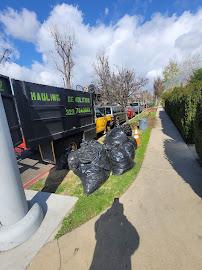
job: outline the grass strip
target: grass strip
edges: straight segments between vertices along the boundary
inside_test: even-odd
[[[141,133],[141,143],[140,147],[136,151],[135,162],[135,166],[130,170],[123,174],[124,175],[116,176],[110,175],[109,179],[97,191],[92,194],[88,196],[84,194],[80,179],[70,170],[64,179],[63,172],[61,172],[61,176],[57,173],[56,177],[54,174],[47,182],[47,178],[42,179],[30,187],[30,189],[39,191],[43,189],[44,186],[49,188],[48,192],[52,192],[52,187],[56,186],[58,180],[60,183],[57,187],[55,193],[65,195],[76,196],[78,200],[72,212],[68,216],[64,218],[61,227],[56,236],[58,238],[74,229],[104,211],[108,207],[112,204],[114,198],[120,196],[127,190],[130,185],[135,179],[141,167],[146,149],[147,145],[149,141],[151,131],[151,127],[150,125],[145,131]],[[128,122],[132,125],[136,123],[142,118],[155,119],[156,112],[148,112],[143,111],[143,112],[132,119]],[[59,181],[61,177],[62,181]]]
[[[64,218],[62,225],[56,236],[58,238],[74,229],[89,220],[103,211],[112,204],[114,198],[119,196],[123,194],[134,180],[138,173],[141,167],[146,149],[149,139],[151,131],[151,128],[149,128],[142,133],[142,137],[141,146],[136,150],[135,165],[131,170],[119,176],[115,176],[111,175],[105,184],[99,189],[91,195],[87,196],[79,189],[75,190],[72,195],[78,196],[78,200],[73,210],[69,216]]]

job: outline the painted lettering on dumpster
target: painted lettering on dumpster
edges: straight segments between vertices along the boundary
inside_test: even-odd
[[[89,103],[90,105],[90,98],[86,97],[76,96],[68,96],[67,98],[67,102],[70,103],[75,103],[73,102],[81,104],[82,103],[88,104]]]
[[[51,102],[59,102],[60,100],[60,95],[55,93],[40,92],[32,91],[34,92],[30,92],[30,96],[32,101],[36,101]]]
[[[78,115],[83,114],[91,113],[91,108],[89,107],[85,107],[77,108],[77,107],[72,109],[66,108],[65,109],[66,116]]]
[[[88,114],[92,112],[90,105],[91,101],[89,97],[73,96],[67,96],[67,104],[70,106],[74,104],[75,106],[75,108],[65,108],[65,112],[66,116],[72,116],[84,114]]]

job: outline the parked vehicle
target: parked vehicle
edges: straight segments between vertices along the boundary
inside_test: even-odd
[[[107,116],[101,113],[101,112],[97,107],[95,110],[95,115],[96,131],[97,135],[98,133],[102,133],[106,131],[110,130],[113,125],[112,118],[111,116]]]
[[[118,125],[123,123],[126,122],[126,114],[124,110],[121,106],[99,106],[101,107],[97,107],[101,113],[107,116],[107,117],[111,116],[115,126],[119,126]]]
[[[130,106],[134,109],[135,113],[141,113],[143,111],[144,107],[145,106],[142,106],[140,102],[132,102],[134,103],[130,103]]]
[[[96,137],[95,115],[92,94],[84,92],[38,84],[10,79],[0,75],[0,85],[3,102],[13,142],[14,147],[21,145],[23,136],[26,147],[33,149],[38,148],[41,156],[42,160],[55,164],[57,160],[59,160],[67,148],[78,148],[83,138],[87,139],[91,139]]]
[[[132,119],[135,115],[135,111],[132,107],[128,106],[126,107],[126,111],[128,118],[128,119]]]

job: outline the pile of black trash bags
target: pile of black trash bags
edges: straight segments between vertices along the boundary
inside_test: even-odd
[[[100,144],[100,143],[94,140],[86,141],[82,142],[80,147],[77,151],[72,151],[68,156],[68,164],[70,169],[81,179],[85,194],[91,194],[101,186],[108,178],[111,172],[115,175],[120,175],[130,169],[134,166],[134,161],[136,145],[134,140],[131,136],[132,132],[130,125],[123,125],[125,126],[115,128],[108,133],[107,134],[105,139],[104,144]]]

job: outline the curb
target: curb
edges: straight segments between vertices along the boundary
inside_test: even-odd
[[[23,188],[26,189],[28,188],[35,183],[41,179],[39,178],[41,178],[47,174],[51,169],[52,168],[48,169],[47,171],[43,172],[35,177],[29,180],[23,184]]]

